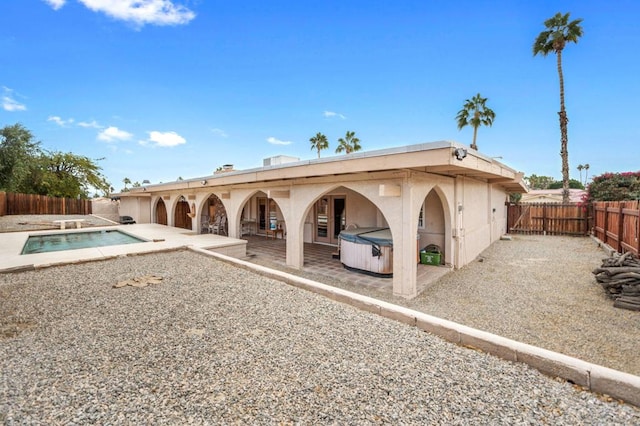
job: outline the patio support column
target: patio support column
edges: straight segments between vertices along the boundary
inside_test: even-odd
[[[306,201],[303,197],[295,196],[301,193],[300,188],[290,188],[290,197],[286,200],[288,209],[282,209],[287,228],[286,243],[286,262],[287,266],[297,269],[302,269],[304,262],[304,220],[306,208]]]
[[[417,254],[417,231],[418,209],[414,207],[414,195],[409,181],[411,177],[404,177],[402,184],[401,198],[397,201],[400,206],[400,211],[387,217],[393,234],[393,254],[394,258],[393,283],[393,295],[400,296],[406,298],[414,298],[417,294],[416,274]]]

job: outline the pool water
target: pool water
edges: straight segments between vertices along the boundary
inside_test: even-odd
[[[140,239],[120,231],[116,230],[101,230],[101,231],[62,233],[44,235],[30,236],[22,250],[21,254],[29,254],[80,249],[145,242],[145,240]]]

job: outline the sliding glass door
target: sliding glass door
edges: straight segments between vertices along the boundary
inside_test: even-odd
[[[331,196],[327,195],[322,197],[316,202],[315,209],[315,241],[330,244],[337,244],[340,232],[346,228],[346,201],[344,196]]]

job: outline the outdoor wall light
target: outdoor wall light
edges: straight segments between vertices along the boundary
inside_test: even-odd
[[[457,160],[462,161],[467,155],[467,150],[463,148],[456,148],[453,153]]]
[[[207,180],[202,180],[201,183],[202,185],[206,185],[207,184]]]

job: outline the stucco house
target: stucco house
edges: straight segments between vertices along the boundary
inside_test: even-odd
[[[522,174],[497,161],[456,142],[442,141],[295,162],[271,161],[265,166],[247,170],[232,170],[197,178],[135,188],[121,195],[120,214],[132,216],[138,223],[157,223],[189,229],[196,233],[207,232],[206,223],[220,224],[222,218],[229,237],[239,238],[248,233],[286,239],[286,264],[294,268],[303,268],[305,243],[338,245],[340,232],[345,229],[369,227],[389,228],[393,249],[392,266],[393,294],[409,298],[417,296],[416,275],[418,249],[433,243],[441,248],[443,262],[458,269],[471,261],[483,250],[506,233],[506,202],[510,192],[525,193],[527,189]]]

